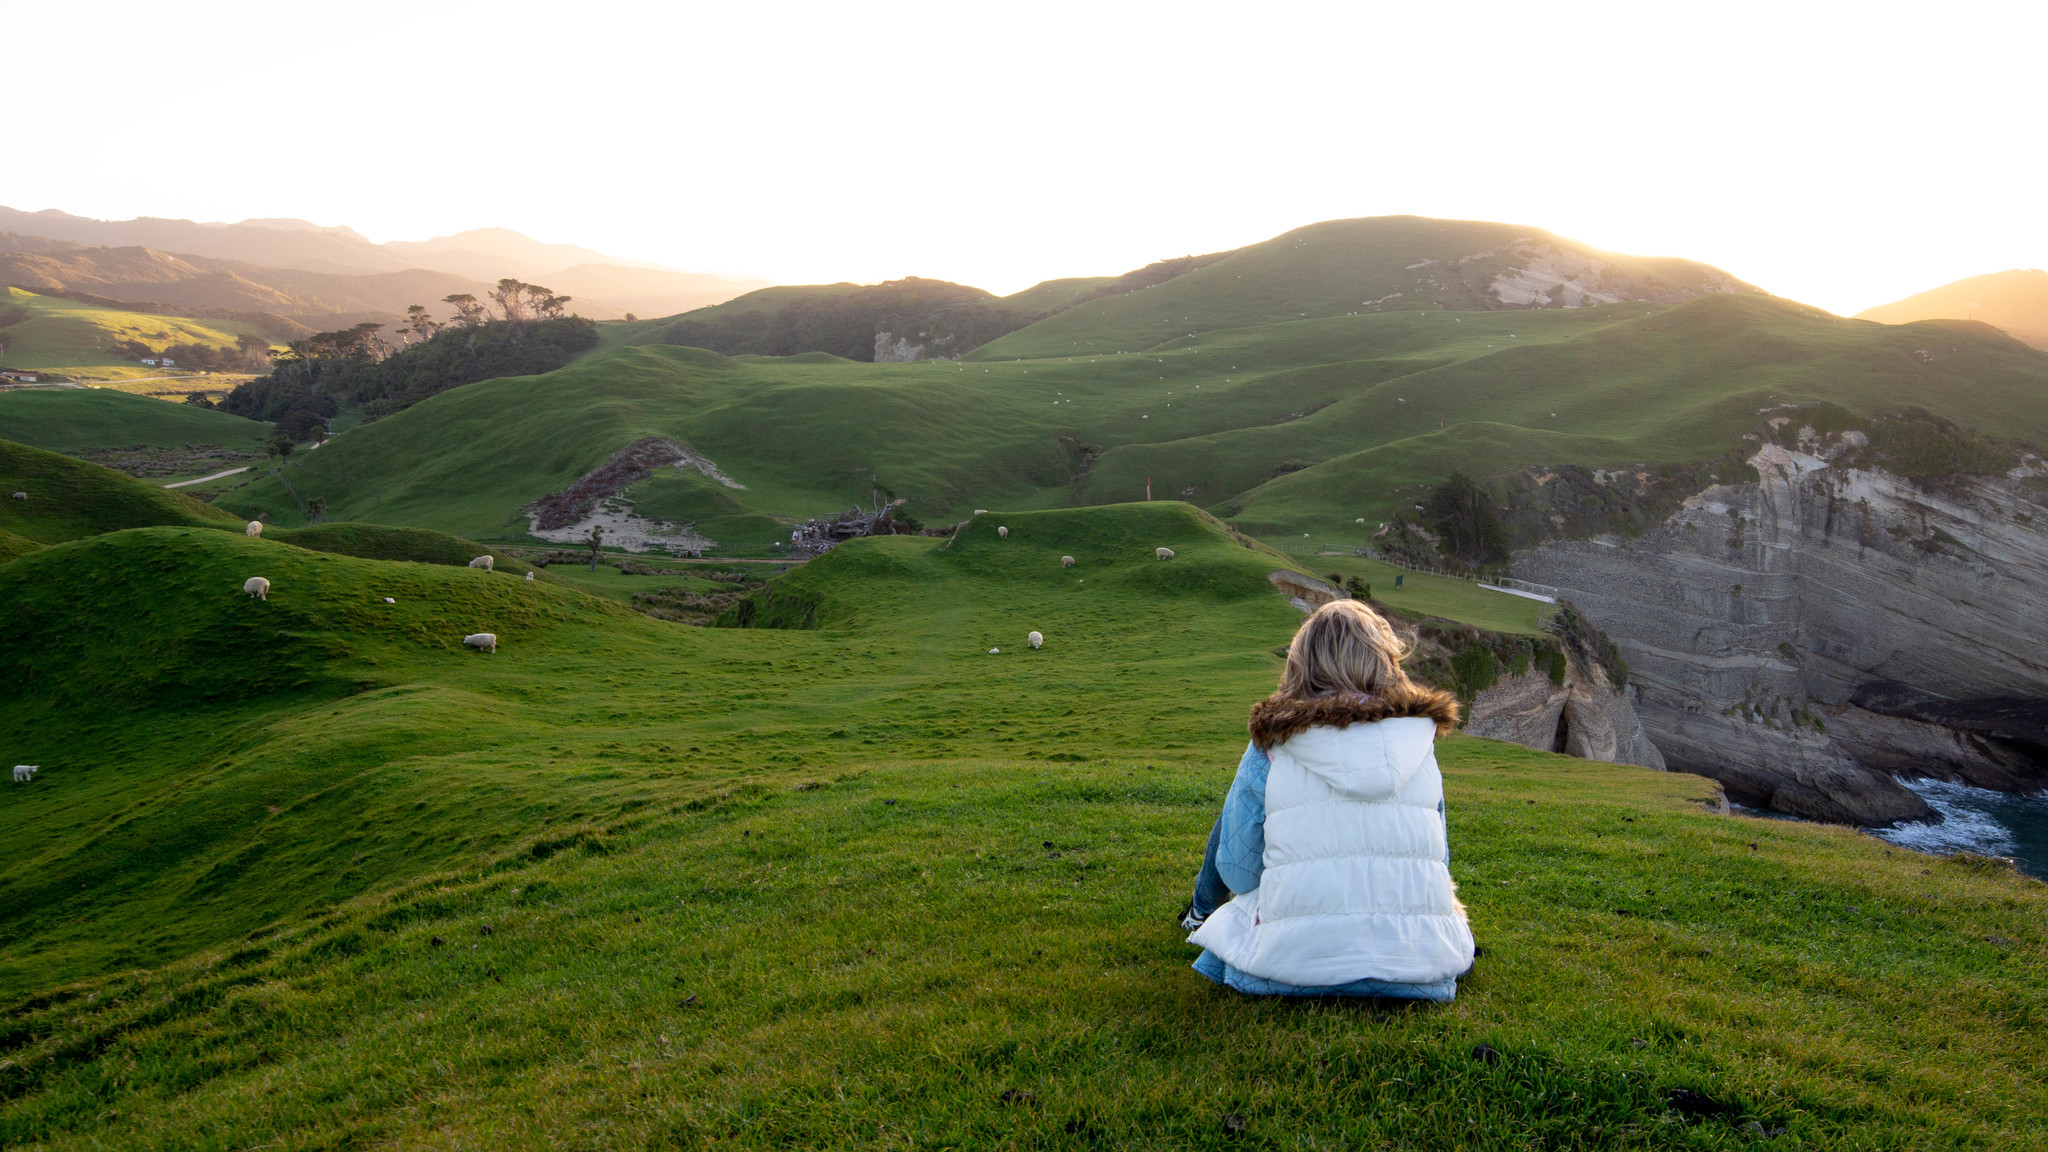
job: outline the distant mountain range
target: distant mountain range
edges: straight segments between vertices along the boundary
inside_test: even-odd
[[[2048,350],[2048,271],[2037,269],[2016,269],[1964,279],[1856,314],[1856,318],[1894,324],[1930,319],[1978,320],[1993,325],[2033,347]]]
[[[488,227],[424,241],[376,244],[348,227],[325,227],[294,219],[263,219],[224,224],[152,218],[108,222],[50,210],[30,213],[0,206],[0,283],[46,293],[83,293],[111,300],[168,305],[175,309],[268,312],[315,328],[396,316],[410,303],[436,304],[449,293],[478,292],[502,277],[515,277],[575,297],[575,310],[596,320],[633,314],[670,315],[721,302],[766,284],[670,269],[566,244],[546,244],[509,229]]]

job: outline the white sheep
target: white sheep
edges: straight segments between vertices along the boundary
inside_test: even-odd
[[[1162,560],[1172,559],[1176,553],[1171,549],[1163,546],[1155,549],[1155,555],[1157,559]]]
[[[1075,558],[1069,554],[1061,557],[1060,562],[1063,568],[1072,567],[1075,563]]]
[[[395,604],[395,598],[391,597],[384,597],[383,602],[387,604]]]
[[[1029,647],[1034,650],[1041,649],[1043,642],[1043,636],[1040,632],[1033,630],[1028,633],[1027,640]]]
[[[246,536],[253,538],[260,537],[263,529],[263,525],[260,521],[252,520],[246,525],[245,532]]]
[[[13,782],[26,782],[30,781],[38,769],[39,765],[14,765],[13,770]]]
[[[494,570],[494,558],[488,554],[476,558],[469,562],[469,567],[482,569],[488,572]]]
[[[998,526],[997,531],[1000,538],[1006,539],[1008,535],[1008,530],[1006,526]]]
[[[462,641],[464,645],[484,651],[494,653],[497,643],[497,637],[491,633],[478,633],[465,636]]]
[[[265,577],[255,576],[246,580],[243,586],[244,592],[255,598],[267,601],[267,593],[270,588],[270,582]]]
[[[535,573],[529,570],[525,575],[525,580],[528,582],[534,582],[535,578]]]
[[[1000,649],[992,647],[989,651],[989,654],[994,655],[1000,654]]]
[[[28,497],[26,491],[18,491],[11,494],[13,499],[26,501]]]
[[[987,513],[988,509],[974,509],[974,515],[978,516]]]

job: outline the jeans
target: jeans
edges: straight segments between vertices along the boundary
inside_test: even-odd
[[[1220,815],[1208,839],[1202,866],[1196,879],[1191,901],[1191,915],[1196,919],[1205,919],[1219,907],[1233,898],[1233,893],[1221,878],[1217,868],[1216,859],[1222,831],[1222,819]]]

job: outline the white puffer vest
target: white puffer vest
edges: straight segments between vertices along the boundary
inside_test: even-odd
[[[1337,986],[1368,978],[1401,983],[1431,983],[1462,975],[1473,963],[1474,943],[1448,868],[1442,780],[1433,752],[1436,725],[1431,719],[1409,716],[1338,727],[1312,726],[1273,746],[1266,792],[1265,845],[1260,889],[1239,895],[1213,913],[1188,941],[1209,949],[1226,963],[1250,975],[1303,987]]]

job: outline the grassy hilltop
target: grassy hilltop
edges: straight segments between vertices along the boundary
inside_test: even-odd
[[[1973,320],[1994,325],[2036,348],[2048,349],[2048,271],[2037,269],[2016,269],[1968,278],[1861,312],[1857,318],[1892,324],[1943,318]]]
[[[755,594],[752,618],[802,627],[702,630],[652,621],[543,578],[362,559],[176,524],[87,537],[0,566],[0,723],[16,760],[44,764],[35,784],[9,788],[0,894],[0,981],[7,1003],[0,1140],[34,1146],[1045,1146],[1751,1147],[1750,1121],[1808,1147],[2023,1146],[2041,1135],[2034,1022],[2044,1010],[2044,888],[2004,869],[1918,858],[1841,829],[1713,815],[1706,782],[1454,737],[1444,744],[1455,872],[1486,953],[1449,1008],[1253,1002],[1201,982],[1172,922],[1243,740],[1243,708],[1268,689],[1297,615],[1264,579],[1277,560],[1182,504],[1160,503],[979,517],[952,542],[902,536],[850,543]],[[479,627],[499,633],[495,656],[456,644]],[[267,603],[241,596],[242,578],[273,580]]]

